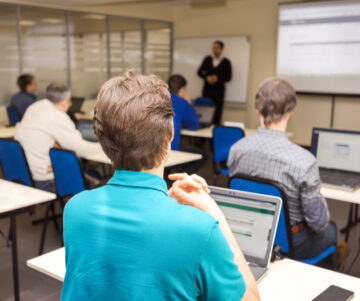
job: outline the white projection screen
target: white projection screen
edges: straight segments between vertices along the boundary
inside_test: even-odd
[[[311,2],[279,5],[279,20],[277,54],[277,75],[291,82],[298,92],[307,92],[337,94],[360,94],[360,1],[323,1],[321,2]]]

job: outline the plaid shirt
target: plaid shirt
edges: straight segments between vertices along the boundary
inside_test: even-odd
[[[230,172],[230,176],[240,173],[272,180],[278,183],[284,190],[287,196],[291,226],[304,220],[314,231],[320,231],[326,227],[329,221],[329,213],[326,201],[320,192],[320,182],[318,166],[315,158],[311,153],[288,140],[286,133],[279,131],[259,127],[256,134],[242,139],[232,146],[227,163]]]

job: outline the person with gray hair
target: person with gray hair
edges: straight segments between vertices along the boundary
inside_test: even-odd
[[[66,113],[71,105],[71,91],[65,84],[53,82],[46,89],[46,98],[31,105],[27,110],[21,122],[17,124],[15,138],[23,146],[36,187],[51,192],[55,192],[54,173],[53,175],[49,153],[50,148],[57,146],[74,151],[78,156],[83,157],[100,151],[101,147],[99,143],[88,142],[82,138],[81,134],[76,128],[74,124]]]
[[[316,158],[308,151],[288,140],[286,130],[288,122],[293,113],[296,106],[296,93],[290,83],[279,78],[272,77],[262,81],[255,98],[255,109],[260,121],[260,126],[256,134],[242,139],[232,146],[227,163],[231,177],[239,173],[262,178],[274,181],[282,187],[287,196],[291,229],[296,259],[307,259],[316,256],[328,247],[337,243],[337,232],[336,225],[331,222],[327,203],[320,191],[321,186]]]

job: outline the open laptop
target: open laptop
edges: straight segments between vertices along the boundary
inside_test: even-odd
[[[215,200],[223,212],[236,239],[240,247],[257,282],[260,281],[267,271],[271,256],[280,213],[282,204],[281,198],[265,195],[211,186],[210,188],[212,198]]]
[[[207,106],[195,105],[194,107],[196,111],[199,120],[200,126],[201,128],[208,127],[213,123],[213,119],[215,111],[215,107],[213,106]]]
[[[82,105],[85,99],[85,97],[71,97],[71,100],[72,104],[68,110],[67,112],[69,113],[73,113],[80,112],[81,110]]]
[[[311,148],[312,153],[316,156],[319,167],[321,181],[326,185],[349,191],[357,190],[360,186],[360,132],[356,131],[318,128],[313,128]]]

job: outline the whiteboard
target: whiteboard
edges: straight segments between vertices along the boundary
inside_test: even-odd
[[[212,45],[215,40],[219,40],[223,41],[225,45],[223,55],[229,59],[232,65],[232,80],[226,84],[225,102],[246,103],[247,98],[248,78],[250,62],[250,40],[248,36],[226,37],[184,38],[176,38],[174,41],[174,61],[173,74],[180,74],[184,76],[188,83],[186,87],[191,100],[201,96],[204,80],[197,75],[197,71],[206,55],[212,55]]]

